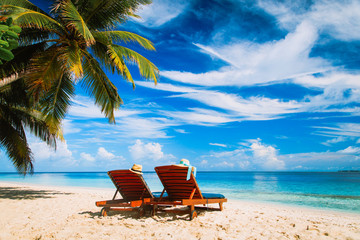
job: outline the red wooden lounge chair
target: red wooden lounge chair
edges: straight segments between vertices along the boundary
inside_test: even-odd
[[[158,208],[159,205],[160,207],[167,206],[175,206],[182,205],[190,207],[186,210],[190,215],[190,220],[198,216],[195,210],[195,205],[219,204],[219,209],[210,208],[213,210],[223,210],[223,203],[228,201],[224,196],[220,194],[216,194],[202,193],[199,187],[193,174],[193,168],[189,180],[187,180],[188,168],[183,166],[173,165],[169,165],[167,166],[163,166],[155,167],[155,170],[161,181],[164,187],[163,191],[158,199],[154,199],[144,204],[153,206],[153,215],[158,211],[165,211],[177,213],[181,211],[175,210],[167,210],[163,208]],[[166,200],[163,197],[166,190],[167,196]]]
[[[103,216],[107,216],[108,211],[139,211],[140,215],[144,214],[143,213],[143,208],[141,207],[145,202],[149,201],[154,198],[153,194],[146,183],[141,174],[135,173],[129,170],[115,170],[111,171],[108,171],[108,175],[116,187],[116,191],[114,195],[112,200],[100,201],[95,202],[97,207],[103,207],[100,213]],[[118,192],[122,197],[122,199],[115,199]]]

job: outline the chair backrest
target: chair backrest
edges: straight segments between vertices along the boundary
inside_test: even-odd
[[[153,195],[150,190],[148,186],[142,176],[142,175],[134,173],[129,170],[115,170],[111,171],[108,171],[108,175],[123,198],[125,200],[129,201],[140,200],[144,198],[153,198]]]
[[[170,200],[193,199],[202,199],[203,197],[200,190],[195,178],[193,174],[193,169],[189,180],[187,180],[188,167],[179,166],[175,165],[169,165],[167,166],[163,166],[155,167],[155,170],[167,193]]]

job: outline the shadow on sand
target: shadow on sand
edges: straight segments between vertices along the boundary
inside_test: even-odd
[[[139,215],[139,212],[135,211],[112,211],[108,212],[106,217],[102,216],[100,211],[83,211],[85,212],[81,212],[78,214],[84,215],[88,215],[88,217],[93,219],[95,218],[106,219],[106,218],[115,216],[119,219],[142,219],[151,218],[156,221],[161,222],[169,222],[177,220],[189,220],[189,213],[185,211],[182,213],[179,212],[175,214],[173,213],[161,212],[157,212],[156,216],[152,216],[151,212],[147,211],[146,210],[142,216]],[[195,210],[197,210],[198,216],[200,216],[204,215],[206,211],[202,208],[199,208]],[[186,210],[186,207],[181,208]],[[211,209],[208,210],[212,211]]]
[[[11,199],[16,200],[20,199],[33,200],[43,198],[52,198],[56,196],[57,195],[69,195],[73,193],[66,193],[57,191],[45,190],[34,190],[29,188],[27,189],[22,188],[18,187],[0,187],[0,199]]]
[[[115,216],[119,219],[142,219],[151,218],[156,221],[161,222],[168,221],[168,222],[181,219],[184,220],[189,220],[188,214],[174,214],[162,213],[158,213],[155,217],[148,213],[142,216],[141,216],[136,212],[110,212],[109,211],[108,216],[104,217],[100,215],[100,211],[96,212],[88,211],[83,211],[85,212],[81,212],[78,214],[84,215],[88,215],[88,217],[93,219],[96,218],[104,219]]]

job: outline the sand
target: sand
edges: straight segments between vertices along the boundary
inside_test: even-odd
[[[133,212],[116,212],[106,217],[99,216],[100,208],[95,206],[95,201],[111,199],[115,191],[103,189],[91,189],[71,187],[63,187],[28,185],[16,183],[0,182],[0,240],[17,239],[137,239],[360,239],[360,214],[321,210],[281,205],[230,200],[224,204],[224,211],[201,211],[198,217],[192,221],[186,220],[186,216],[178,216],[168,213],[163,213],[158,216],[152,217],[148,216],[140,218]]]

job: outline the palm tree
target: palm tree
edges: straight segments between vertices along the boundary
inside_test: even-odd
[[[135,85],[127,64],[136,64],[142,77],[157,82],[159,72],[156,66],[143,56],[127,47],[126,44],[130,42],[136,43],[148,50],[155,50],[153,44],[148,40],[136,34],[125,31],[114,30],[118,24],[126,21],[130,15],[135,17],[134,13],[140,5],[149,4],[151,0],[59,0],[54,2],[52,10],[49,15],[27,0],[3,0],[2,12],[11,16],[16,24],[22,28],[20,40],[22,46],[16,53],[14,50],[15,60],[8,63],[0,73],[1,78],[16,73],[25,79],[29,87],[29,92],[40,105],[40,109],[46,116],[46,120],[51,128],[55,130],[59,128],[61,121],[64,117],[74,95],[75,84],[79,83],[94,100],[111,123],[115,123],[114,112],[123,103],[119,95],[117,89],[105,73],[104,69],[116,74]],[[19,59],[16,54],[21,57],[27,51],[26,57]]]
[[[114,111],[120,107],[122,101],[114,84],[106,75],[105,70],[118,74],[134,86],[133,78],[128,68],[128,64],[134,64],[138,66],[141,76],[156,83],[159,76],[159,71],[155,65],[143,56],[127,47],[127,43],[136,43],[148,50],[155,50],[153,44],[148,40],[136,34],[125,31],[115,30],[118,24],[123,23],[131,16],[135,16],[135,12],[139,6],[150,3],[150,0],[58,0],[53,2],[52,11],[48,14],[27,0],[1,0],[0,14],[11,17],[22,29],[19,40],[20,47],[12,51],[15,56],[13,60],[6,62],[0,66],[0,88],[8,88],[14,84],[22,84],[21,92],[26,95],[26,103],[36,110],[30,111],[27,105],[18,104],[15,97],[17,85],[0,98],[2,103],[0,111],[0,146],[4,146],[17,169],[21,172],[32,170],[32,159],[24,131],[24,126],[29,126],[31,131],[49,144],[55,144],[55,136],[59,136],[60,125],[71,103],[71,99],[75,94],[75,85],[79,83],[95,101],[110,123],[115,123]]]
[[[28,172],[33,173],[33,159],[31,151],[28,145],[25,132],[25,128],[29,129],[32,133],[50,145],[55,146],[55,134],[51,133],[43,117],[42,113],[34,109],[32,109],[30,100],[27,96],[26,92],[26,88],[23,80],[17,80],[0,87],[0,144],[4,149],[18,171],[20,173],[26,174]]]

